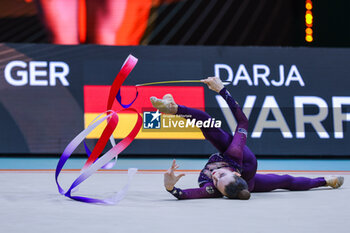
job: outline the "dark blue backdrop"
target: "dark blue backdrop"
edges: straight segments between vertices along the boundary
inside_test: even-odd
[[[248,136],[248,145],[257,155],[349,155],[347,146],[350,142],[350,136],[347,130],[350,118],[350,100],[348,72],[350,57],[350,49],[251,47],[217,47],[161,46],[114,47],[90,45],[69,46],[22,44],[0,44],[0,153],[61,153],[70,140],[84,128],[84,108],[83,85],[111,85],[125,58],[131,53],[140,60],[125,84],[132,85],[139,83],[168,80],[200,79],[209,76],[218,75],[226,84],[227,88],[249,115],[250,129]],[[135,140],[125,152],[126,154],[167,155],[200,155],[209,154],[215,151],[211,144],[203,140]],[[223,128],[228,131],[234,129],[235,123],[229,113],[221,110],[225,107],[212,91],[205,89],[205,109],[216,118],[223,120]],[[67,71],[59,65],[53,71],[51,62],[64,62],[69,70],[65,77],[70,86],[65,86],[54,74]],[[23,67],[9,68],[9,64],[14,61],[22,61]],[[17,83],[22,80],[26,85],[11,86],[10,79]],[[50,74],[56,81],[56,85],[50,85]],[[91,147],[96,140],[88,140]],[[83,153],[82,146],[76,153]],[[6,68],[11,77],[6,77]]]

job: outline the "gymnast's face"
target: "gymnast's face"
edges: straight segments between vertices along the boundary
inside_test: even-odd
[[[235,178],[234,175],[241,176],[238,172],[233,171],[226,167],[221,168],[217,169],[216,169],[211,172],[212,176],[213,182],[216,188],[224,195],[226,195],[225,192],[225,187],[231,182],[235,182]]]

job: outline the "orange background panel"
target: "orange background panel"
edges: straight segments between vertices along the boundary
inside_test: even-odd
[[[124,13],[124,17],[121,26],[117,32],[117,38],[116,45],[139,45],[142,37],[147,27],[148,21],[149,16],[152,5],[152,0],[128,0],[126,9]]]

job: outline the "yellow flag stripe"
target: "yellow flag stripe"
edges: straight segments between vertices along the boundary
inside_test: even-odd
[[[203,140],[205,138],[199,128],[192,129],[194,128],[189,129],[177,127],[173,127],[170,129],[163,128],[159,129],[144,129],[142,127],[135,139],[199,139]],[[129,134],[135,123],[137,119],[137,115],[128,113],[118,113],[119,118],[119,122],[117,127],[113,134],[114,138],[125,138]],[[106,126],[106,122],[104,122],[101,124],[86,137],[89,139],[96,139],[100,137],[103,131]],[[95,113],[84,113],[84,123],[86,129],[88,126],[99,114]]]

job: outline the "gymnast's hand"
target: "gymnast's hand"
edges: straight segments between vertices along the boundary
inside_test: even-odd
[[[208,77],[207,79],[199,80],[202,82],[208,85],[208,88],[218,93],[224,88],[224,86],[219,77]]]
[[[164,175],[164,184],[165,188],[169,191],[173,190],[173,189],[175,185],[181,177],[186,176],[184,175],[186,174],[182,173],[177,176],[175,175],[174,171],[179,167],[176,163],[176,160],[173,160],[172,165],[167,171]]]

